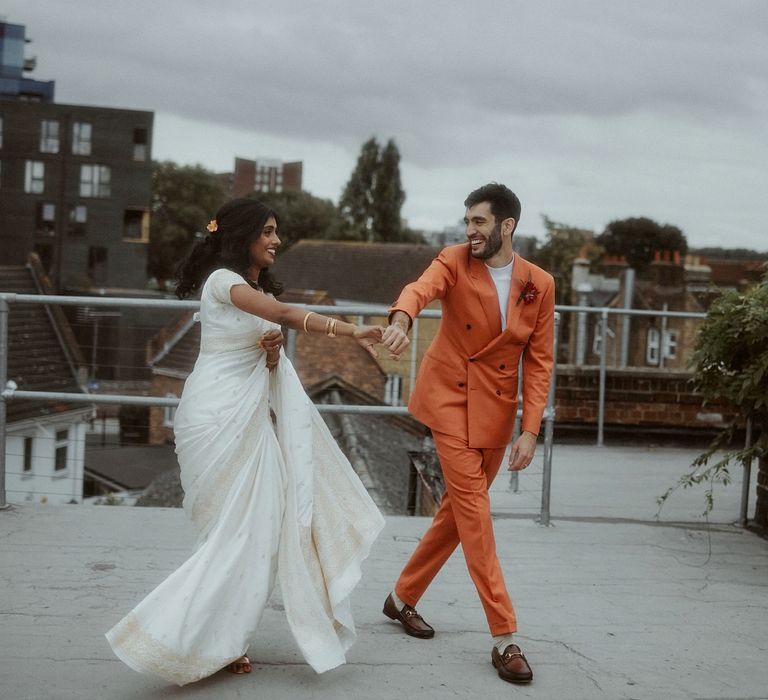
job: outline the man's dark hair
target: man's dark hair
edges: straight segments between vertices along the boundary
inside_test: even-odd
[[[464,206],[468,208],[484,202],[489,202],[492,212],[497,224],[506,219],[511,218],[515,219],[515,230],[517,226],[521,212],[521,204],[517,196],[503,184],[495,183],[489,183],[475,190],[469,194],[464,202]]]

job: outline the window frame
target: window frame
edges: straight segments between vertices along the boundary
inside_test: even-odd
[[[88,209],[86,205],[82,204],[74,204],[70,206],[67,224],[68,224],[68,235],[73,236],[83,236],[87,233],[88,213]],[[79,210],[85,211],[82,221],[76,216]]]
[[[25,164],[24,193],[28,194],[45,194],[45,161],[26,159]],[[38,170],[39,165],[40,174],[38,174],[34,171]]]
[[[69,467],[69,456],[70,434],[69,427],[62,429],[56,429],[54,437],[54,457],[53,461],[54,471],[54,475],[60,475],[66,473]],[[60,457],[63,453],[63,466],[60,466]]]
[[[59,119],[41,119],[39,149],[40,153],[50,154],[54,155],[60,153],[61,143],[61,132]]]
[[[72,144],[71,151],[73,155],[86,156],[92,155],[92,145],[93,127],[91,122],[79,121],[75,121],[72,126]],[[82,131],[87,127],[88,137],[84,138]]]
[[[80,167],[79,195],[81,198],[96,199],[103,199],[111,197],[111,167],[106,165],[93,163],[82,163]],[[90,177],[86,178],[86,173],[90,173]]]
[[[34,472],[33,468],[34,460],[33,462],[34,452],[34,437],[28,436],[23,436],[23,443],[22,470],[22,476],[27,478],[33,476]]]

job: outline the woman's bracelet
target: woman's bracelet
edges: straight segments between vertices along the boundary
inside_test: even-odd
[[[304,332],[308,334],[309,333],[308,326],[308,320],[310,316],[314,314],[315,313],[311,311],[309,312],[308,312],[304,318],[303,323],[303,328]]]

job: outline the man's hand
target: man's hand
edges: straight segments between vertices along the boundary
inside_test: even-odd
[[[271,370],[278,366],[280,350],[284,342],[283,333],[279,330],[271,330],[262,335],[259,341],[259,346],[266,351],[266,367]]]
[[[410,342],[407,335],[410,325],[410,317],[404,312],[400,311],[396,311],[392,316],[391,322],[384,331],[381,342],[389,350],[391,359],[398,360],[403,351],[407,348]]]
[[[537,436],[530,432],[524,430],[514,443],[510,453],[508,471],[519,471],[526,468],[531,462],[535,452]]]

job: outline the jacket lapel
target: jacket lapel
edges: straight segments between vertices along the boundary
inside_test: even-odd
[[[469,261],[469,277],[485,316],[490,337],[495,338],[501,334],[501,317],[498,297],[495,286],[485,266],[485,262],[472,257],[467,247],[467,254]]]
[[[507,309],[507,321],[505,333],[509,333],[519,322],[522,311],[524,307],[524,302],[517,303],[519,297],[524,285],[527,280],[531,270],[529,262],[520,256],[516,255],[513,267],[513,272]]]

